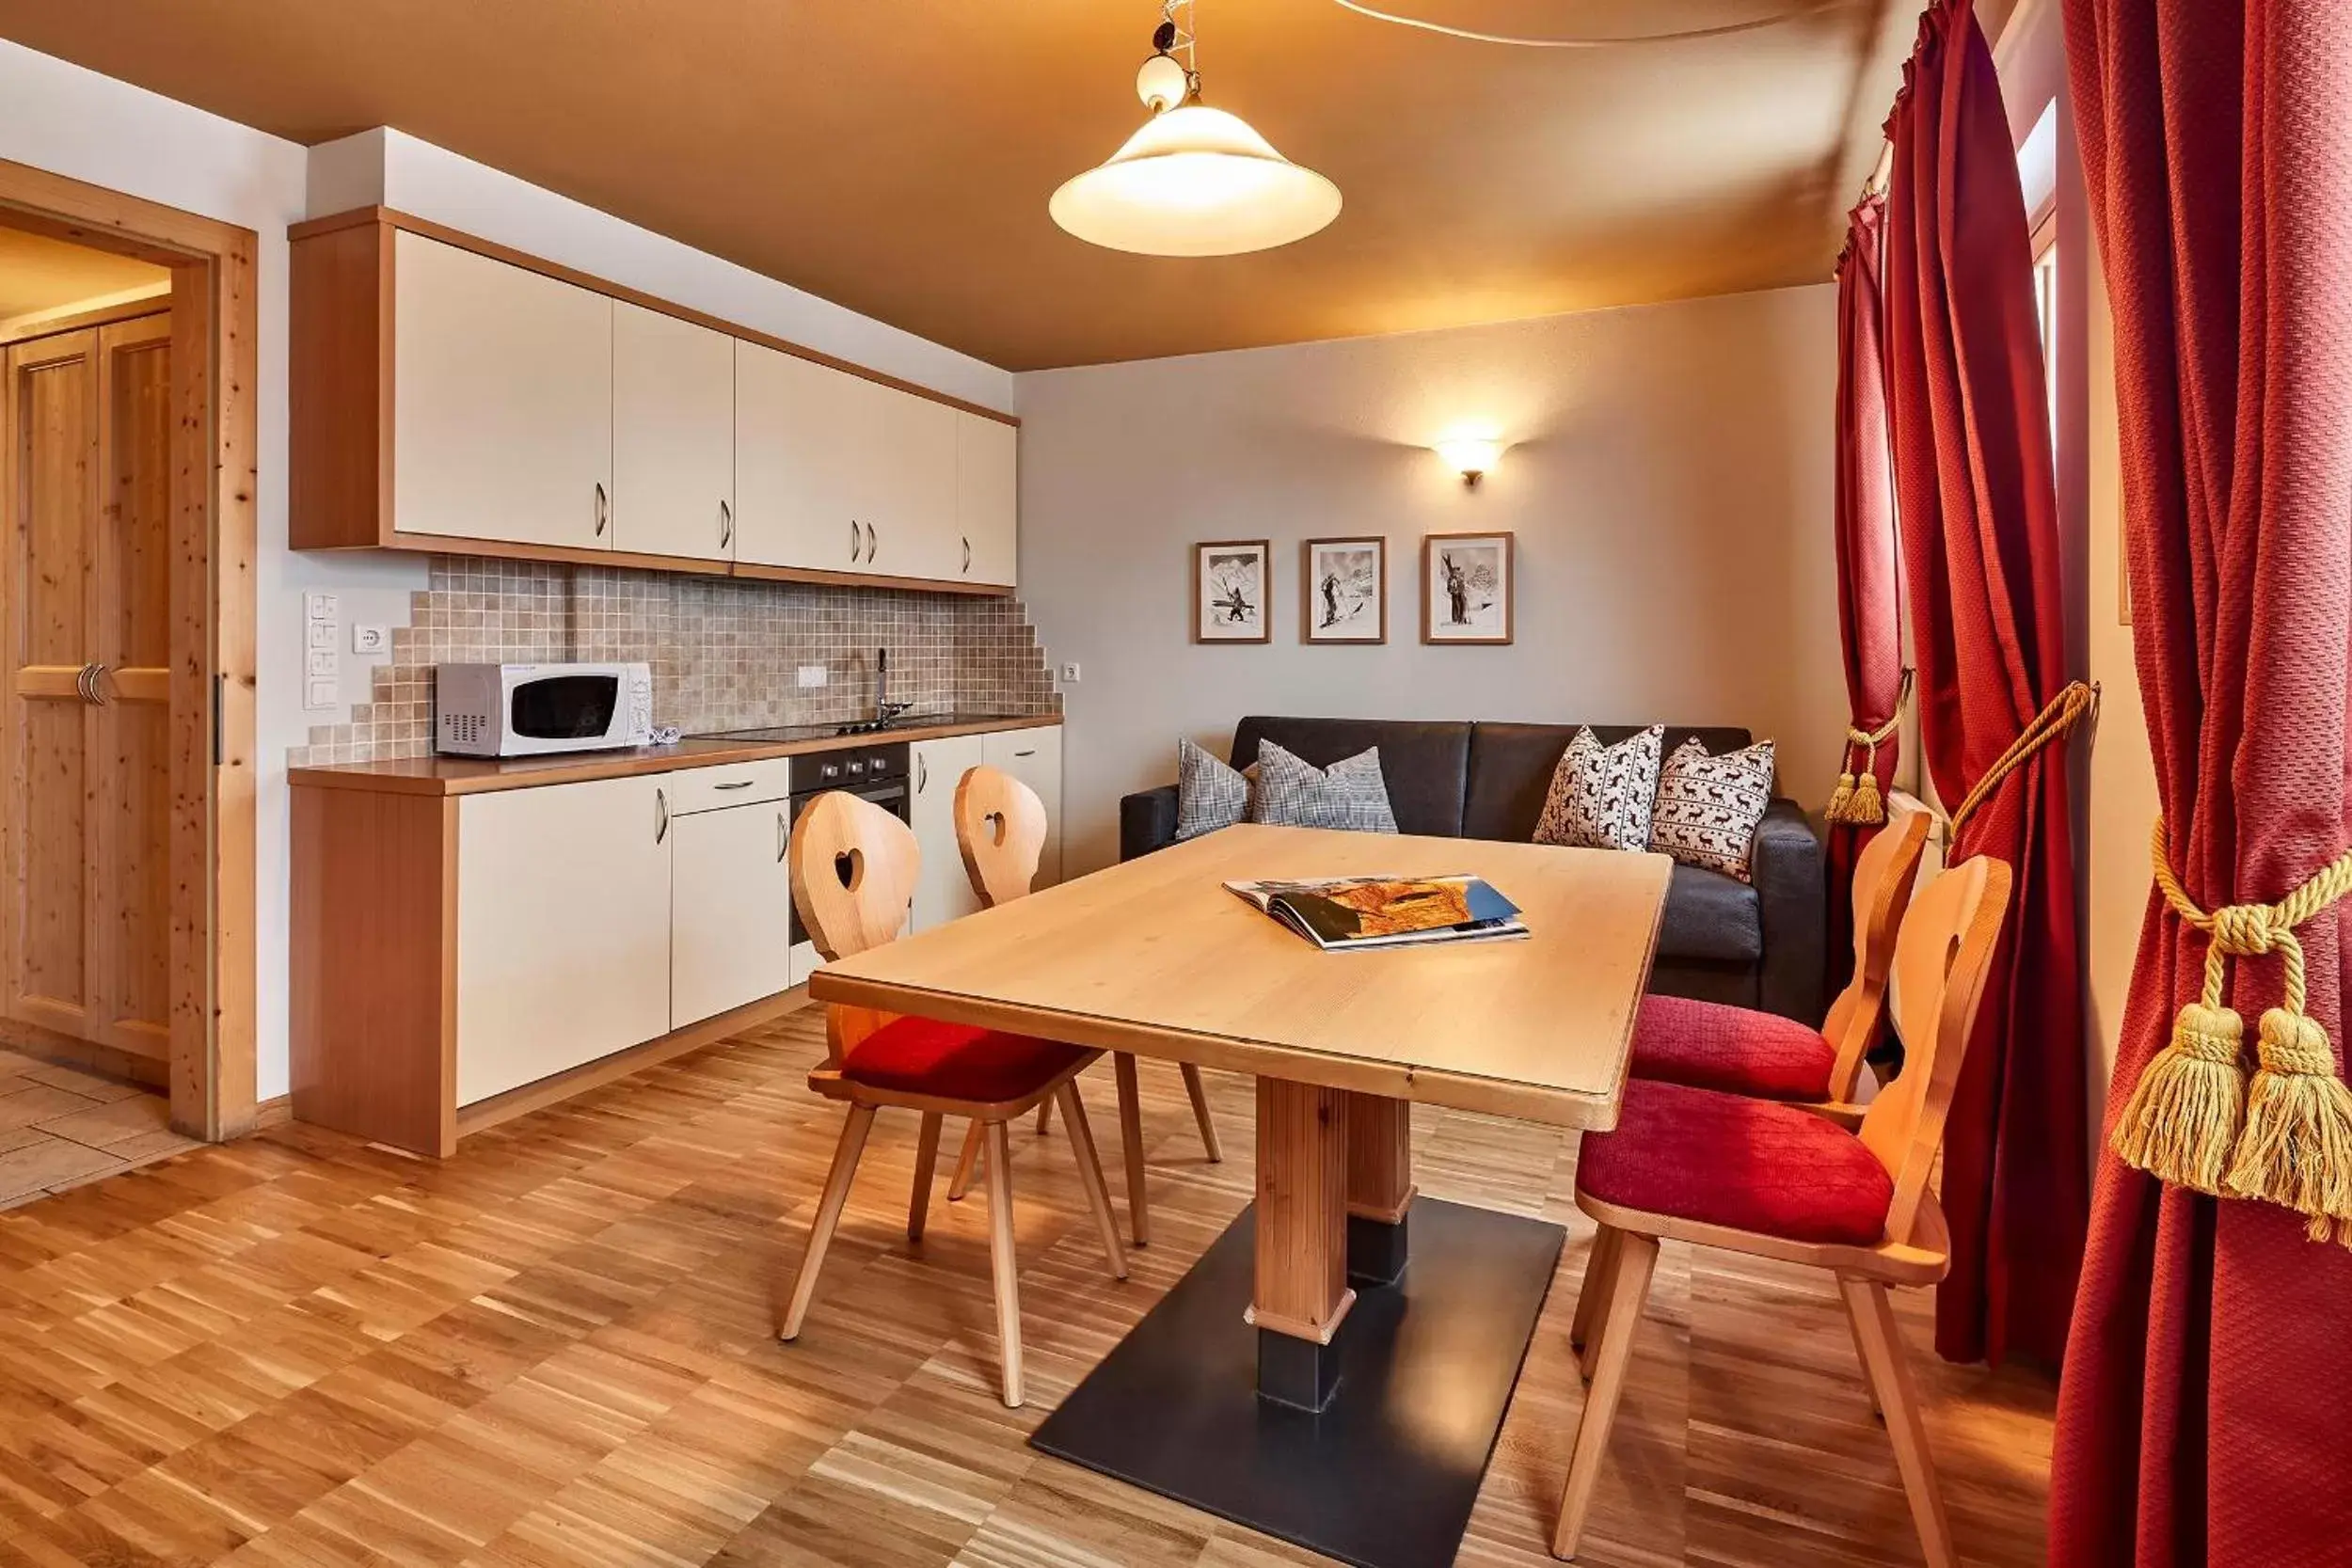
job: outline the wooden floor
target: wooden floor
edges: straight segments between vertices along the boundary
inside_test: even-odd
[[[1257,1568],[1321,1560],[1035,1453],[1023,1438],[1246,1203],[1250,1191],[1249,1084],[1210,1075],[1229,1159],[1206,1165],[1174,1070],[1143,1066],[1155,1236],[1122,1286],[1104,1275],[1066,1143],[1019,1131],[1014,1160],[1030,1403],[1018,1412],[998,1404],[983,1200],[936,1204],[919,1249],[903,1241],[914,1119],[882,1116],[803,1338],[787,1348],[771,1339],[771,1289],[797,1259],[842,1112],[806,1093],[801,1075],[820,1053],[814,1011],[481,1135],[438,1165],[294,1126],[185,1155],[0,1214],[0,1564],[571,1565],[967,1564],[977,1568]],[[1583,1561],[1594,1563],[1909,1564],[1918,1557],[1883,1433],[1870,1418],[1838,1307],[1818,1279],[1667,1244]],[[1590,1231],[1571,1204],[1574,1137],[1448,1112],[1415,1118],[1423,1191],[1564,1221],[1572,1238],[1460,1561],[1538,1565],[1581,1395],[1565,1337]],[[2039,1378],[1945,1367],[1924,1357],[1926,1299],[1904,1303],[1961,1547],[1976,1563],[2039,1563],[2053,1393]],[[1085,1085],[1100,1136],[1116,1125],[1107,1070]]]
[[[34,1201],[195,1147],[195,1142],[169,1130],[167,1101],[160,1093],[70,1066],[52,1064],[0,1048],[0,1210]]]

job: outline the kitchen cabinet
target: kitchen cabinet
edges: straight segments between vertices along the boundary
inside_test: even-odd
[[[1034,791],[1044,804],[1048,830],[1033,888],[1051,886],[1061,879],[1061,731],[1057,725],[990,732],[983,736],[983,762],[1016,778]]]
[[[393,235],[391,501],[395,531],[603,551],[612,548],[610,506],[612,487],[613,301],[599,293],[404,230]]]
[[[671,985],[668,1027],[677,1029],[785,990],[792,983],[789,969],[791,895],[787,863],[788,803],[782,800],[704,811],[673,817],[674,847],[669,901],[671,927]]]
[[[665,1034],[670,1030],[672,827],[662,778],[653,774],[469,796],[459,800],[456,867],[455,1102],[461,1107]]]
[[[710,328],[622,301],[612,304],[612,480],[610,536],[615,550],[724,561],[733,556],[736,452],[735,339]]]
[[[966,581],[1009,587],[1016,582],[1017,533],[1017,427],[957,410],[957,525],[961,575]]]
[[[920,870],[914,900],[912,929],[921,931],[948,922],[981,908],[963,863],[956,832],[953,805],[957,785],[965,772],[984,761],[984,736],[961,736],[917,742],[911,746],[910,815],[920,855]]]
[[[290,541],[296,549],[405,549],[822,582],[890,581],[949,593],[1004,594],[1014,584],[1016,503],[1013,424],[759,334],[405,215],[366,208],[291,229]]]

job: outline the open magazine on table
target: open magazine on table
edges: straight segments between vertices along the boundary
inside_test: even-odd
[[[1327,952],[1527,937],[1518,908],[1483,879],[1466,874],[1422,878],[1367,876],[1307,879],[1227,881],[1225,887]]]

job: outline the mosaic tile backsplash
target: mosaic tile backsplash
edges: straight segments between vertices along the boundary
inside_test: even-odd
[[[801,584],[458,557],[433,557],[428,589],[413,595],[409,626],[392,629],[390,660],[373,669],[370,700],[353,705],[348,723],[311,727],[308,744],[289,750],[292,768],[426,755],[432,749],[434,666],[453,662],[644,661],[653,668],[655,721],[694,734],[774,725],[846,721],[872,715],[875,649],[888,646],[890,697],[914,704],[914,711],[1030,715],[1058,712],[1060,700],[1023,607],[1012,598]],[[824,664],[827,685],[804,689],[795,686],[798,666]]]

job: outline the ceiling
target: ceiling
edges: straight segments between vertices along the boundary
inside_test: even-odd
[[[145,262],[7,228],[0,228],[0,324],[21,317],[49,313],[68,306],[143,288],[169,285],[169,271]]]
[[[1620,34],[1799,12],[1781,24],[1713,40],[1584,50],[1523,50],[1459,40],[1364,19],[1327,0],[1200,0],[1200,64],[1208,101],[1242,114],[1289,156],[1335,179],[1346,208],[1323,234],[1271,253],[1198,261],[1134,257],[1088,247],[1050,223],[1045,201],[1059,182],[1107,156],[1144,117],[1130,87],[1159,10],[1148,0],[0,0],[0,35],[305,143],[386,123],[1001,366],[1020,370],[1489,321],[1815,280],[1827,276],[1913,36],[1918,0],[1385,0],[1384,8],[1498,32]]]

